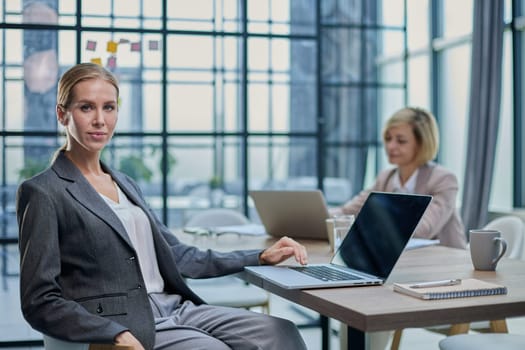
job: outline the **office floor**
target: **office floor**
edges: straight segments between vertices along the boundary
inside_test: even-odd
[[[4,341],[18,339],[39,339],[40,335],[36,332],[30,329],[24,321],[19,311],[18,282],[17,278],[8,278],[8,286],[7,290],[0,289],[0,297],[2,301],[0,304],[0,340]],[[408,329],[404,331],[400,349],[403,350],[434,350],[438,349],[438,343],[444,336],[421,329]],[[290,319],[299,324],[304,325],[316,319],[317,314],[307,309],[295,306],[286,301],[276,296],[272,296],[270,307],[272,314]],[[300,331],[308,346],[308,350],[321,350],[321,333],[318,327],[308,328],[310,327],[300,328]],[[508,319],[509,333],[525,334],[525,318]],[[331,350],[340,350],[337,332],[339,327],[337,321],[332,321]],[[22,347],[17,348],[2,348],[5,349],[17,350],[44,349],[40,347]]]

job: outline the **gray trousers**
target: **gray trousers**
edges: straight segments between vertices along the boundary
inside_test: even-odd
[[[163,294],[150,294],[150,299],[156,323],[156,331],[155,350],[183,350],[187,349],[224,350],[228,349],[243,350],[253,349],[264,350],[296,350],[306,349],[306,345],[294,324],[290,321],[275,317],[242,309],[207,305],[195,305],[189,301],[180,302],[180,296]]]

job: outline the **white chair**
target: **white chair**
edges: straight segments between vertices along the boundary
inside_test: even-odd
[[[495,349],[516,350],[521,350],[525,349],[525,335],[507,334],[463,334],[459,335],[451,336],[440,341],[439,346],[440,350],[491,350]]]
[[[61,340],[45,335],[43,336],[44,346],[45,350],[130,350],[134,349],[130,346],[119,345],[105,344],[96,344],[78,343],[65,341]]]
[[[248,284],[233,276],[220,277],[204,279],[188,279],[187,282],[191,289],[209,304],[214,305],[243,308],[248,309],[256,307],[260,307],[265,313],[269,313],[269,294],[265,291],[255,286]],[[249,224],[250,220],[240,212],[231,209],[223,208],[213,208],[205,210],[194,215],[186,222],[185,226],[205,227],[226,226]]]
[[[488,229],[500,231],[502,236],[508,242],[508,247],[504,257],[515,259],[521,259],[523,253],[524,235],[524,224],[521,218],[511,215],[505,215],[507,216],[498,217],[487,224],[483,229]]]
[[[191,216],[185,224],[185,226],[223,226],[238,225],[249,224],[250,220],[240,212],[231,209],[223,208],[214,208],[212,209],[208,209],[197,213]]]

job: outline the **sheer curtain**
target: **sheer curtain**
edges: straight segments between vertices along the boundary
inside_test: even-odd
[[[462,217],[467,230],[481,227],[486,223],[488,214],[488,205],[490,194],[494,163],[499,120],[501,90],[503,37],[504,25],[503,12],[504,0],[476,0],[474,4],[474,13],[472,47],[471,85],[468,139],[462,206]]]

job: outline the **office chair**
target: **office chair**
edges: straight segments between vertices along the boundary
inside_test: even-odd
[[[505,253],[505,257],[513,259],[521,259],[523,254],[524,234],[524,223],[519,217],[512,215],[505,215],[497,218],[488,223],[483,229],[487,229],[500,231],[503,238],[507,241],[508,245],[507,251]]]
[[[525,349],[525,335],[507,334],[463,334],[447,337],[439,342],[439,346],[440,350],[490,350],[494,349],[517,350]]]
[[[78,343],[65,341],[61,340],[45,335],[43,337],[45,350],[130,350],[134,349],[130,346],[121,345],[103,344],[96,344]]]
[[[264,313],[269,313],[269,294],[263,290],[255,286],[248,284],[233,276],[218,277],[203,279],[187,279],[188,284],[193,291],[209,304],[221,306],[235,307],[249,309],[256,307],[260,307]],[[226,226],[250,224],[250,220],[240,212],[231,209],[223,208],[211,208],[198,213],[190,217],[184,226],[193,227],[203,227]]]
[[[497,218],[491,221],[483,227],[483,229],[500,231],[502,236],[507,242],[508,247],[504,256],[508,258],[517,259],[522,259],[525,230],[525,225],[519,217],[512,215],[506,215]],[[451,336],[466,333],[470,330],[478,332],[505,333],[509,331],[505,320],[491,320],[489,321],[482,321],[478,322],[461,324],[449,325],[425,328],[430,331]],[[391,350],[398,350],[403,330],[396,330],[392,341]]]
[[[201,211],[191,216],[185,224],[185,226],[200,226],[205,227],[220,226],[243,225],[251,223],[249,219],[241,213],[237,211],[231,209],[223,208],[214,208]]]

